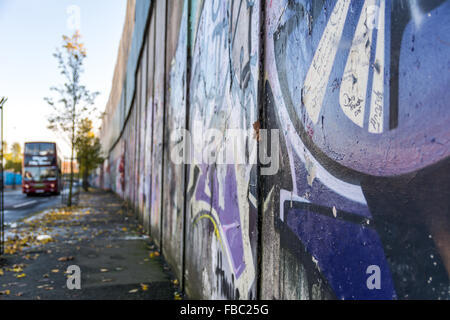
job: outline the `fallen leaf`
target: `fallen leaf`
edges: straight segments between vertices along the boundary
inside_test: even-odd
[[[38,239],[36,240],[44,243],[47,243],[52,241],[52,237],[48,235],[38,235],[36,239]]]
[[[10,270],[16,273],[19,273],[23,271],[23,270],[20,266],[16,266],[18,267],[14,267],[14,268]]]
[[[101,272],[107,272],[110,270],[106,269],[100,269]]]
[[[152,251],[151,253],[150,251],[149,257],[152,258],[160,256],[160,253],[157,251]]]
[[[22,278],[27,276],[25,275],[27,274],[24,273],[16,275],[16,278]]]
[[[138,289],[133,289],[128,292],[130,293],[134,293],[138,292]]]
[[[59,271],[59,269],[54,269],[50,271],[53,273],[58,273]]]
[[[70,261],[74,259],[74,257],[70,256],[66,257],[61,257],[57,260],[59,261],[63,261],[62,262],[66,261]]]
[[[141,288],[143,291],[147,291],[148,289],[148,285],[146,284],[142,284],[141,282]]]
[[[178,280],[176,279],[171,282],[175,285],[178,285]]]
[[[10,294],[10,290],[3,290],[5,291],[0,291],[0,294],[3,295],[9,295]]]

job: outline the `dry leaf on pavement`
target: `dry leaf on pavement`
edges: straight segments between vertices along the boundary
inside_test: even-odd
[[[146,284],[142,284],[141,282],[141,288],[143,291],[147,291],[148,289],[148,285]]]
[[[63,261],[62,262],[66,261],[70,261],[74,259],[74,257],[70,256],[66,257],[61,257],[57,260],[59,261]]]

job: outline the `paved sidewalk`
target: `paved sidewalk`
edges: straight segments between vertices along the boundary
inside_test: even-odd
[[[178,283],[157,251],[150,238],[142,233],[142,228],[137,222],[133,213],[126,213],[126,208],[121,200],[113,194],[95,190],[88,193],[82,193],[79,206],[71,209],[64,208],[48,210],[20,223],[16,228],[7,230],[6,237],[10,239],[5,244],[6,253],[0,260],[0,299],[155,299],[179,299]],[[81,290],[68,290],[66,282],[66,270],[69,265],[78,265],[81,270]]]

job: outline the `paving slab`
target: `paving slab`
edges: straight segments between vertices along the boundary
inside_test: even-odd
[[[71,208],[55,208],[47,210],[18,224],[16,228],[9,228],[6,233],[7,240],[5,246],[6,254],[0,257],[0,300],[21,299],[65,300],[70,299],[103,300],[108,299],[154,299],[165,300],[180,299],[178,282],[149,236],[145,235],[135,216],[115,194],[92,189],[89,193],[81,193],[79,205]],[[70,265],[78,266],[81,273],[81,289],[68,289],[67,280],[71,273],[66,272]]]

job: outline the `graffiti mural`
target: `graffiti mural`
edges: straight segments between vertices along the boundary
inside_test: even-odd
[[[96,184],[111,189],[128,203],[175,272],[190,299],[450,299],[450,110],[448,106],[450,99],[450,0],[245,0],[210,0],[158,1],[130,1],[111,94],[102,124],[102,144],[108,159],[97,172]],[[228,134],[239,130],[242,159],[224,163],[221,157],[236,136]],[[261,149],[279,162],[279,171],[267,175],[265,161],[255,161]],[[171,152],[189,146],[189,151],[181,164],[173,161]],[[266,132],[268,140],[279,136],[279,149],[260,140]]]
[[[155,242],[159,245],[161,241],[162,200],[163,180],[162,174],[163,164],[163,130],[165,102],[165,45],[155,45],[154,60],[153,104],[152,129],[152,156],[151,179],[150,206],[150,228]],[[166,1],[158,0],[154,3],[155,16],[154,14],[155,24],[155,44],[165,44],[166,19],[165,15],[166,11]]]
[[[149,28],[145,43],[148,48],[146,57],[147,61],[146,65],[147,69],[146,91],[145,120],[146,127],[145,134],[145,159],[144,172],[143,172],[145,184],[143,186],[143,199],[144,204],[143,211],[143,227],[146,232],[150,233],[150,224],[151,194],[152,174],[153,156],[152,158],[153,146],[153,118],[154,84],[154,71],[155,65],[154,61],[155,49],[155,19],[151,17],[149,24]]]
[[[279,206],[279,224],[282,247],[290,248],[302,261],[309,259],[314,275],[305,276],[305,281],[314,282],[317,272],[331,295],[340,299],[449,298],[448,257],[449,216],[448,159],[450,154],[448,122],[450,118],[447,102],[450,97],[447,88],[450,81],[448,74],[439,76],[439,82],[426,85],[427,80],[436,77],[442,68],[448,68],[450,47],[445,45],[449,38],[447,28],[439,28],[441,17],[450,14],[450,1],[397,1],[371,0],[361,1],[339,0],[335,1],[271,1],[266,11],[266,41],[265,66],[268,77],[266,86],[268,111],[274,117],[267,120],[267,126],[280,128],[284,135],[284,166],[279,176],[289,178],[276,188],[278,194],[273,194],[270,181],[266,189],[266,199],[272,197]],[[368,266],[377,265],[381,272],[381,289],[369,289],[366,282]],[[281,181],[274,177],[272,184]]]
[[[255,298],[256,280],[257,207],[255,167],[251,165],[215,164],[190,165],[187,190],[189,202],[188,213],[189,224],[186,265],[190,276],[189,289],[193,296],[225,298]],[[229,129],[250,129],[257,120],[257,90],[259,41],[258,37],[259,1],[236,1],[227,2],[215,1],[203,1],[198,7],[199,12],[194,42],[190,94],[190,119],[189,128],[192,135],[193,147],[203,150],[209,142],[202,141],[207,129],[214,128],[224,133]],[[217,151],[224,147],[224,141],[217,143]],[[205,266],[205,256],[208,260]]]
[[[179,231],[184,229],[185,187],[185,164],[176,164],[171,161],[171,150],[184,141],[171,139],[171,134],[177,130],[186,129],[186,106],[187,60],[188,48],[187,44],[188,20],[188,1],[183,2],[168,2],[168,19],[172,22],[168,26],[166,41],[166,79],[167,83],[166,94],[166,100],[164,162],[164,176],[167,183],[164,183],[163,216],[163,251],[169,262],[173,267],[177,275],[181,280],[183,273],[184,233]]]

